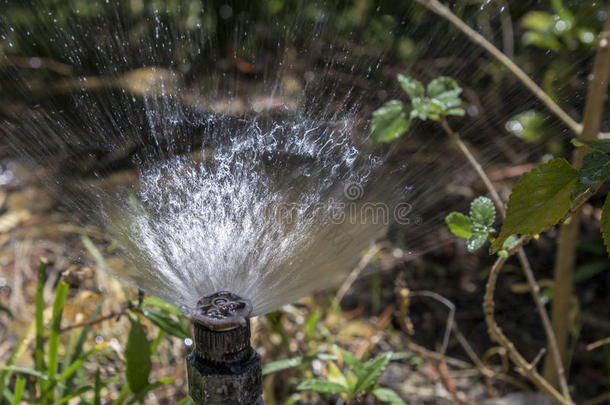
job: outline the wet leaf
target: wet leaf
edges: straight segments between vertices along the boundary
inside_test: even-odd
[[[485,227],[488,228],[492,227],[495,220],[496,213],[494,204],[489,198],[485,197],[478,197],[471,202],[470,209],[470,217],[472,221]]]
[[[334,394],[345,393],[349,392],[348,388],[340,384],[320,379],[309,379],[300,383],[297,389],[300,390],[309,390],[321,393]]]
[[[409,96],[412,99],[424,96],[424,88],[422,84],[418,81],[408,76],[400,74],[397,77],[398,81],[403,89]]]
[[[427,120],[425,119],[432,118],[430,116],[432,112],[432,107],[429,98],[416,98],[412,100],[412,109],[410,113],[410,119],[417,118],[423,120]]]
[[[399,137],[410,128],[411,120],[407,114],[407,109],[404,103],[398,100],[392,100],[387,102],[373,113],[373,116],[371,124],[371,136],[374,141],[379,142],[390,142]]]
[[[441,76],[436,78],[429,83],[427,87],[427,94],[429,98],[446,99],[458,97],[462,90],[454,79],[446,76]]]
[[[126,366],[126,375],[129,386],[132,392],[137,393],[148,386],[148,379],[151,369],[150,344],[146,337],[145,332],[140,322],[132,319],[130,332],[125,350]]]
[[[603,237],[607,252],[610,256],[610,193],[608,193],[604,204],[602,210],[602,215],[600,227]]]
[[[468,251],[472,253],[473,252],[477,250],[484,245],[488,238],[489,233],[487,232],[474,232],[467,240],[467,247]]]
[[[406,405],[405,401],[394,391],[390,389],[386,388],[378,388],[372,391],[373,395],[381,402],[389,403],[392,405]]]
[[[335,345],[333,348],[339,352],[343,361],[354,374],[359,378],[363,377],[364,369],[365,368],[364,364],[351,353],[348,351],[340,347]]]
[[[391,359],[391,353],[383,353],[375,358],[366,362],[362,373],[359,377],[354,388],[354,393],[358,393],[367,389],[376,383],[378,379],[385,369],[389,363]]]
[[[554,22],[553,16],[547,12],[539,11],[531,11],[525,15],[522,19],[521,23],[526,29],[533,30],[539,32],[549,32]]]
[[[555,224],[564,216],[571,204],[571,195],[578,181],[578,171],[571,166],[565,159],[556,158],[526,173],[516,184],[513,189],[507,205],[507,215],[499,235],[492,244],[492,252],[499,250],[510,235],[517,234],[536,234]]]
[[[451,232],[458,237],[463,238],[469,238],[472,233],[472,226],[470,218],[458,212],[452,212],[445,218],[445,222],[446,222]]]
[[[533,110],[529,110],[515,115],[508,120],[505,125],[506,130],[513,135],[518,137],[527,142],[536,143],[543,141],[546,137],[545,126],[545,121],[543,115]]]
[[[581,183],[589,186],[601,183],[610,177],[610,156],[601,152],[595,151],[584,156],[582,167],[579,173],[579,179]]]

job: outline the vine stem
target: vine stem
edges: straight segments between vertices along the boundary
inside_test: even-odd
[[[554,360],[563,396],[570,400],[569,388],[567,381],[559,347],[552,325],[549,315],[545,308],[540,295],[540,288],[535,278],[533,270],[522,245],[519,245],[516,250],[518,258],[522,267],[538,312],[540,316],[547,339],[550,354]],[[463,153],[484,183],[488,190],[503,220],[506,215],[504,204],[495,187],[485,172],[480,164],[456,132],[452,130],[445,118],[441,118],[440,122],[443,128],[450,138],[458,147]]]
[[[576,262],[576,247],[578,240],[581,219],[580,212],[576,210],[571,222],[561,228],[559,237],[554,269],[554,299],[552,303],[552,323],[559,345],[560,353],[565,353],[569,335],[567,315],[569,311],[572,294],[575,262]],[[588,88],[583,117],[583,129],[580,138],[586,141],[595,140],[600,130],[605,102],[607,96],[610,67],[610,16],[606,21],[600,37],[598,48]],[[552,384],[557,385],[557,378],[552,371],[556,369],[557,359],[545,358],[544,375]],[[588,148],[581,148],[574,150],[572,162],[574,167],[580,169],[585,154],[589,152]],[[610,14],[610,7],[607,12]]]
[[[490,336],[503,347],[506,349],[509,356],[514,363],[518,366],[521,373],[525,375],[540,389],[552,396],[555,401],[561,404],[570,405],[574,404],[570,398],[560,393],[541,375],[535,369],[535,365],[527,361],[518,351],[514,345],[502,331],[495,320],[494,311],[494,297],[496,282],[502,267],[511,255],[523,248],[523,245],[532,240],[532,238],[520,238],[512,249],[509,250],[509,255],[505,257],[498,257],[491,270],[486,287],[483,306],[486,321]],[[574,200],[570,208],[558,223],[558,226],[562,224],[587,201],[599,189],[599,185],[587,190]]]

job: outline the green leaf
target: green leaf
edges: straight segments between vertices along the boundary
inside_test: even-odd
[[[69,285],[61,281],[60,281],[56,289],[56,293],[52,311],[52,315],[49,334],[48,345],[49,350],[48,357],[48,368],[47,373],[49,381],[54,381],[58,370],[58,354],[60,342],[61,328],[61,320]],[[54,391],[51,389],[47,389],[47,399],[52,402],[54,401]]]
[[[271,362],[264,365],[262,370],[262,374],[265,375],[292,368],[308,363],[316,359],[323,360],[336,360],[336,356],[325,353],[320,353],[310,356],[298,357]]]
[[[553,24],[554,24],[554,20],[552,15],[546,12],[540,11],[531,11],[525,15],[522,19],[521,23],[526,29],[533,30],[539,32],[546,32],[550,31]]]
[[[364,370],[361,376],[359,376],[354,388],[354,393],[358,393],[367,389],[376,383],[379,377],[385,369],[389,363],[391,359],[392,353],[384,353],[371,360],[367,361],[364,365]]]
[[[26,383],[25,379],[21,377],[17,377],[15,385],[13,398],[12,403],[12,405],[16,405],[20,404],[21,399],[24,388]]]
[[[511,249],[516,245],[517,241],[515,237],[511,235],[505,240],[502,246],[503,249]]]
[[[604,182],[604,181],[610,177],[610,156],[601,152],[595,151],[585,155],[583,161],[582,167],[579,173],[579,179],[581,183],[589,186]]]
[[[538,143],[542,141],[546,138],[547,134],[545,131],[545,120],[543,115],[538,112],[533,110],[530,110],[514,115],[506,122],[505,127],[508,132],[530,143]]]
[[[100,371],[99,367],[96,371],[95,379],[94,396],[93,405],[101,405],[101,391],[102,387],[101,380]]]
[[[432,111],[432,107],[429,99],[424,97],[425,98],[418,98],[412,99],[412,109],[410,113],[410,119],[417,118],[422,120],[426,120],[431,117]]]
[[[431,98],[443,99],[444,98],[453,98],[459,96],[462,90],[454,79],[446,76],[441,76],[436,78],[429,83],[427,87],[427,96]]]
[[[363,376],[365,371],[365,367],[363,363],[358,359],[354,355],[348,351],[336,345],[332,347],[339,352],[343,361],[354,374],[359,378]]]
[[[173,336],[183,339],[188,338],[190,335],[188,330],[184,326],[184,325],[174,319],[169,315],[157,310],[149,308],[144,308],[137,312],[139,312],[157,326],[165,332]]]
[[[407,109],[404,103],[398,100],[392,100],[387,102],[373,113],[371,124],[371,136],[374,141],[379,142],[390,142],[399,137],[409,129],[411,122],[411,120],[407,114]]]
[[[164,311],[178,316],[179,317],[183,318],[184,316],[178,307],[175,306],[157,297],[151,296],[146,296],[143,300],[143,306],[148,307],[155,307]]]
[[[412,99],[424,96],[424,88],[422,84],[418,81],[408,76],[400,74],[397,77],[398,81],[403,89],[409,96]]]
[[[300,390],[309,390],[321,393],[332,394],[347,393],[349,392],[348,388],[340,384],[320,379],[309,379],[300,383],[297,389]]]
[[[588,141],[581,140],[577,138],[572,139],[573,144],[578,147],[585,145],[594,150],[605,153],[610,153],[610,139],[604,139]]]
[[[489,198],[485,197],[478,197],[471,202],[470,209],[470,217],[473,222],[480,225],[485,228],[491,228],[495,221],[495,217],[496,213],[494,204]]]
[[[457,212],[452,212],[446,216],[445,221],[449,228],[452,233],[458,237],[463,238],[469,238],[472,233],[472,226],[471,219],[467,216],[461,213]]]
[[[484,245],[488,238],[489,233],[487,232],[474,232],[467,240],[467,250],[471,253],[473,253]]]
[[[465,115],[465,110],[464,110],[461,108],[451,108],[453,109],[449,109],[446,114],[448,115],[459,116],[461,117]]]
[[[389,403],[392,405],[406,405],[405,401],[394,391],[390,389],[386,388],[377,388],[371,392],[379,401]]]
[[[525,174],[516,184],[513,189],[507,205],[507,214],[499,236],[492,242],[492,252],[499,250],[510,235],[517,234],[536,234],[555,224],[563,217],[570,207],[571,203],[571,195],[578,181],[578,171],[571,166],[565,159],[557,158],[545,163]]]
[[[136,393],[148,386],[148,379],[151,369],[150,344],[146,337],[145,331],[139,321],[132,319],[130,332],[125,350],[126,366],[126,375],[129,386],[132,392]]]
[[[610,256],[610,193],[608,193],[604,204],[602,210],[602,214],[600,226],[607,252]]]

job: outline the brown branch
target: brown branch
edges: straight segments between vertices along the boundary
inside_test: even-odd
[[[558,341],[560,353],[565,353],[569,336],[567,319],[572,293],[576,253],[581,218],[579,210],[573,213],[572,221],[561,229],[559,237],[554,270],[554,298],[552,304],[552,324]],[[580,138],[587,141],[596,139],[600,129],[608,88],[608,77],[610,73],[610,48],[609,43],[610,37],[610,18],[607,18],[600,40],[588,89],[583,118],[583,130]],[[557,363],[556,359],[546,358],[544,372],[545,377],[556,386],[558,382],[554,373]],[[577,169],[581,167],[584,155],[589,152],[588,148],[582,147],[575,150],[573,156],[573,164]]]
[[[92,326],[94,325],[113,318],[118,318],[127,313],[129,306],[120,311],[116,312],[90,320],[85,321],[77,323],[61,328],[60,333],[63,333],[76,328]]]

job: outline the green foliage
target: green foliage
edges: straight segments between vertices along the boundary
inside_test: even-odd
[[[589,141],[585,141],[575,138],[571,140],[575,146],[580,147],[585,146],[585,145],[594,150],[605,153],[610,153],[610,139],[602,139]]]
[[[302,391],[306,390],[313,391],[324,394],[341,394],[347,397],[348,399],[353,400],[361,394],[372,394],[380,401],[393,404],[404,404],[404,402],[395,392],[390,389],[377,387],[377,381],[389,363],[394,357],[394,353],[384,353],[365,362],[361,361],[348,351],[337,346],[334,346],[334,350],[339,354],[346,368],[345,372],[341,370],[334,361],[327,362],[327,379],[308,379],[300,383],[297,389]]]
[[[536,234],[557,223],[567,212],[571,204],[571,197],[578,183],[578,171],[571,166],[565,159],[557,158],[545,163],[525,174],[515,185],[507,203],[507,214],[499,236],[492,242],[492,252],[500,249],[507,238],[514,234]]]
[[[584,156],[582,167],[579,173],[579,181],[583,184],[589,186],[595,185],[603,182],[610,177],[610,157],[608,154],[597,151],[595,151]]]
[[[378,142],[389,142],[397,138],[407,131],[410,126],[411,119],[408,115],[407,108],[403,102],[396,100],[392,100],[387,102],[373,113],[371,125],[372,139]]]
[[[145,331],[140,322],[136,319],[132,319],[130,332],[125,350],[126,368],[126,373],[127,381],[132,392],[137,393],[144,389],[148,384],[148,380],[152,365],[150,355],[150,343],[147,339]]]
[[[465,111],[459,107],[461,103],[460,95],[462,90],[454,79],[444,76],[439,77],[431,81],[425,91],[422,83],[408,76],[400,74],[396,77],[404,92],[410,97],[410,106],[398,100],[390,100],[373,112],[371,124],[371,138],[377,142],[390,142],[401,136],[409,129],[412,119],[418,119],[425,120],[430,119],[439,121],[442,117],[450,115],[463,116]]]
[[[491,233],[495,232],[494,225],[496,212],[492,201],[486,197],[478,197],[471,202],[469,216],[457,212],[453,212],[448,215],[445,220],[451,232],[455,235],[461,238],[467,239],[467,248],[469,252],[473,252],[479,249],[488,240]]]
[[[390,389],[384,388],[377,388],[372,391],[373,394],[379,401],[393,405],[406,405],[403,399],[394,391]]]

